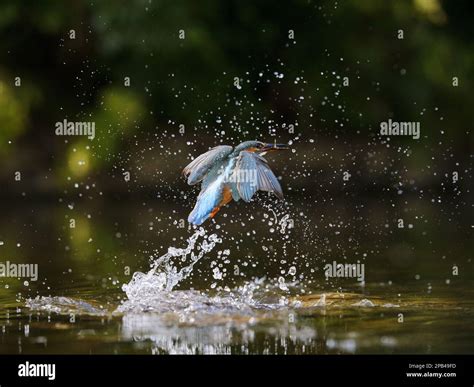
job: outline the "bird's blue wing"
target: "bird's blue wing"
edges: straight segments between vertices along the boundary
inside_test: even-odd
[[[249,202],[253,196],[258,190],[262,191],[273,192],[281,199],[283,199],[283,194],[281,186],[278,180],[268,165],[267,161],[264,158],[257,154],[252,152],[242,151],[239,156],[234,171],[236,178],[236,187],[239,195],[244,201]]]
[[[187,178],[188,185],[193,185],[198,183],[203,180],[205,176],[213,166],[217,163],[225,159],[232,151],[233,147],[225,145],[221,145],[213,148],[207,152],[199,156],[184,168],[183,173]]]
[[[233,200],[237,202],[241,199],[237,186],[237,183],[233,182],[229,184],[231,191]]]

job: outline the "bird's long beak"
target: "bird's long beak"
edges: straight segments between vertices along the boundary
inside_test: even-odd
[[[261,152],[267,152],[281,150],[286,150],[290,149],[288,145],[286,144],[275,144],[267,143],[269,144],[265,144],[264,148],[261,149]]]

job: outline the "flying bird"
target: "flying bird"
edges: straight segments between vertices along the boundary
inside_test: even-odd
[[[199,156],[183,169],[183,173],[189,185],[201,184],[201,189],[194,208],[187,219],[191,224],[200,225],[209,218],[213,218],[221,208],[232,200],[236,201],[243,200],[248,203],[257,191],[273,192],[278,198],[283,199],[283,193],[279,182],[263,157],[268,152],[285,149],[289,149],[287,145],[277,144],[268,144],[258,141],[246,141],[235,147],[224,145],[217,146]]]

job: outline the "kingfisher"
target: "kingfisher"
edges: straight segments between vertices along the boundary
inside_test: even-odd
[[[278,198],[283,199],[283,193],[280,183],[270,168],[264,156],[267,152],[290,149],[286,144],[271,144],[258,141],[246,141],[234,147],[227,145],[220,145],[213,148],[196,158],[184,168],[183,173],[189,185],[201,184],[201,189],[194,208],[188,218],[189,224],[200,225],[209,218],[213,218],[223,206],[233,200],[249,202],[257,191],[273,192]]]

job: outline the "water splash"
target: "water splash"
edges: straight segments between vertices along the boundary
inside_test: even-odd
[[[148,304],[156,304],[157,299],[164,301],[166,306],[169,302],[173,303],[171,299],[167,300],[170,296],[174,288],[182,281],[190,276],[196,263],[200,261],[204,256],[213,250],[216,244],[223,242],[216,234],[207,235],[205,229],[201,227],[187,240],[188,244],[186,248],[180,248],[170,247],[167,253],[153,261],[151,268],[147,273],[135,272],[130,282],[121,287],[126,294],[128,299],[119,309],[120,311],[128,309],[134,306],[142,306]],[[182,262],[187,262],[187,264],[178,269],[177,262],[178,260]],[[199,292],[190,291],[194,296],[198,298]],[[203,238],[200,243],[199,238]]]
[[[103,316],[122,319],[121,337],[136,342],[152,342],[152,353],[238,353],[246,351],[268,324],[272,324],[272,332],[276,332],[279,340],[270,345],[281,353],[286,353],[296,346],[304,348],[316,348],[325,345],[314,326],[307,324],[302,316],[328,313],[344,305],[349,306],[362,299],[360,295],[342,294],[307,294],[300,282],[279,278],[255,278],[245,281],[239,286],[232,288],[227,287],[203,291],[178,289],[178,285],[192,274],[196,264],[210,253],[222,240],[215,234],[207,234],[203,228],[199,228],[189,237],[185,248],[170,247],[167,253],[152,260],[149,271],[134,273],[131,280],[122,286],[127,298],[118,305],[112,305],[113,309],[98,307],[93,303],[65,297],[40,297],[28,300],[26,306],[33,310],[66,315],[70,313]],[[277,229],[282,235],[289,231],[289,216],[282,216]],[[353,350],[348,342],[329,342],[327,347],[349,351]],[[293,265],[288,272],[293,278],[298,271]],[[222,276],[220,270],[213,270],[214,278]],[[363,299],[360,304],[366,306],[370,301]],[[239,339],[244,345],[233,345]]]

